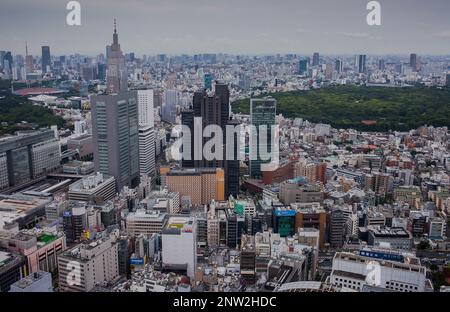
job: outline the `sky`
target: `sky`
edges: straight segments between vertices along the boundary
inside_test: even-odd
[[[81,7],[81,26],[67,26],[66,21],[68,0],[0,0],[0,50],[10,50],[17,54],[25,54],[25,42],[27,40],[30,54],[40,55],[42,45],[50,45],[52,55],[78,53],[90,55],[105,53],[105,46],[112,41],[113,19],[116,17],[120,43],[125,53],[134,52],[138,55],[163,53],[172,54],[219,53],[242,54],[264,54],[285,53],[310,54],[317,51],[323,54],[367,54],[371,55],[416,53],[450,55],[450,0],[379,0],[381,7],[382,26],[369,26],[366,21],[368,0],[130,0],[79,0]]]

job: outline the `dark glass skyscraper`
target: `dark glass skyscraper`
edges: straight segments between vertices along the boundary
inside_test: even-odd
[[[317,52],[313,54],[313,57],[312,66],[318,66],[320,63],[320,57],[319,52],[318,54]]]
[[[183,138],[183,146],[191,146],[191,160],[182,158],[182,167],[188,167],[203,168],[207,167],[214,168],[224,168],[225,172],[226,198],[230,195],[237,195],[239,188],[239,161],[238,157],[233,157],[233,159],[227,159],[226,150],[226,126],[231,125],[236,126],[237,122],[229,120],[229,90],[227,85],[216,82],[213,95],[209,95],[205,90],[195,92],[193,98],[193,110],[184,110],[182,113],[182,125],[189,127],[192,136]],[[194,160],[194,117],[202,117],[202,130],[209,125],[219,125],[223,132],[223,155],[222,159],[207,160],[202,156],[202,160]],[[235,144],[235,156],[239,154],[238,144]],[[210,139],[208,138],[203,138],[202,147]],[[239,138],[235,138],[237,143]]]
[[[270,160],[265,160],[261,158],[261,151],[262,135],[260,126],[266,126],[267,139],[265,143],[267,144],[266,149],[267,153],[271,154],[273,145],[271,131],[271,126],[275,125],[276,121],[276,100],[271,98],[264,99],[251,99],[250,108],[250,124],[256,128],[256,134],[257,140],[253,140],[250,136],[250,176],[253,178],[259,178],[261,175],[261,165],[272,161]]]
[[[358,60],[358,72],[361,73],[365,73],[367,72],[366,63],[366,55],[359,55]]]
[[[410,67],[411,67],[413,71],[417,71],[418,69],[417,58],[417,54],[410,54]]]
[[[42,71],[43,73],[47,73],[48,67],[52,66],[51,65],[51,60],[50,47],[48,46],[42,46]]]

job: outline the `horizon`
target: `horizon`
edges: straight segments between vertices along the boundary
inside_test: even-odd
[[[340,55],[362,54],[371,55],[402,55],[412,53],[434,56],[448,55],[450,51],[450,22],[445,13],[450,11],[450,2],[443,0],[428,1],[410,0],[406,3],[402,0],[381,1],[382,26],[369,26],[366,22],[368,0],[344,0],[340,1],[320,0],[312,2],[304,0],[285,0],[281,3],[251,0],[242,1],[232,0],[218,0],[213,3],[206,0],[181,1],[177,0],[130,0],[125,4],[117,0],[81,1],[81,26],[69,26],[65,23],[68,12],[66,5],[68,1],[44,0],[30,2],[25,0],[4,0],[0,14],[0,39],[3,48],[16,54],[24,54],[26,40],[30,55],[40,55],[42,46],[50,46],[53,55],[65,55],[73,53],[84,55],[97,55],[104,52],[105,46],[110,44],[113,27],[113,19],[117,19],[118,31],[123,51],[152,55],[161,54],[179,55],[184,54],[221,53],[235,55],[257,55],[298,54],[291,51],[299,51],[303,54]]]

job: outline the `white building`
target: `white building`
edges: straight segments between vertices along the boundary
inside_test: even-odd
[[[333,258],[332,271],[327,281],[332,285],[350,291],[361,291],[364,285],[368,285],[383,288],[395,292],[423,292],[431,288],[431,283],[426,278],[426,268],[420,264],[420,260],[411,254],[379,249],[371,249],[367,248],[354,253],[346,252],[337,252]]]
[[[138,98],[138,104],[139,126],[147,126],[154,127],[154,95],[153,90],[137,90]]]
[[[196,245],[197,235],[195,218],[174,216],[169,218],[167,225],[162,233],[162,261],[163,269],[167,270],[186,271],[188,276],[193,278],[196,267]]]
[[[141,175],[149,175],[153,180],[156,176],[155,161],[155,132],[153,127],[147,126],[143,126],[139,125],[139,163],[140,171]],[[151,181],[152,185],[155,182]]]

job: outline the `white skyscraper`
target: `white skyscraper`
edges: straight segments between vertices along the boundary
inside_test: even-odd
[[[151,183],[154,184],[154,178],[156,177],[155,160],[155,132],[153,127],[146,125],[139,125],[139,163],[140,171],[141,175],[149,175],[152,179]]]
[[[143,125],[147,126],[154,127],[154,104],[153,99],[154,95],[153,90],[139,90],[137,91],[138,95],[139,117],[139,126]]]

